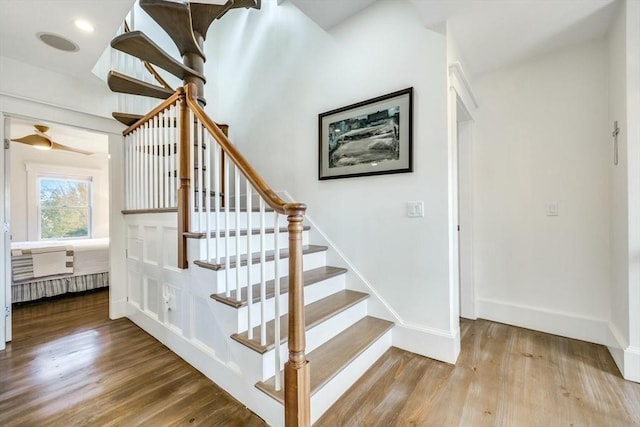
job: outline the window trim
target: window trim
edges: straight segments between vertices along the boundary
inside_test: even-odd
[[[95,211],[95,188],[98,182],[101,177],[102,171],[98,169],[81,168],[58,165],[53,165],[26,162],[25,166],[27,174],[27,234],[29,241],[40,241],[39,205],[39,188],[38,177],[48,177],[72,179],[89,180],[92,182],[90,196],[90,212],[89,237],[81,237],[84,238],[91,238],[94,234],[95,223],[94,219]],[[46,241],[59,240],[66,240],[64,239],[45,239]]]

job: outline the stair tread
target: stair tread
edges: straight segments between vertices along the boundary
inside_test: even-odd
[[[171,90],[145,82],[115,71],[110,71],[107,79],[109,88],[115,92],[152,97],[162,99],[166,99],[175,93]]]
[[[348,328],[307,355],[307,359],[310,364],[310,393],[313,395],[354,360],[379,338],[394,326],[393,322],[367,316]],[[257,383],[256,387],[281,403],[284,402],[283,390],[275,391],[275,379],[273,377],[266,381]]]
[[[205,268],[218,271],[226,268],[226,261],[225,257],[221,257],[219,263],[215,263],[215,260],[207,261],[197,260],[193,263],[199,266]],[[325,251],[329,248],[325,246],[311,245],[305,245],[303,248],[303,254],[308,254]],[[257,264],[260,262],[260,252],[251,253],[251,264]],[[272,250],[268,250],[265,254],[266,261],[273,261],[275,257],[275,252]],[[280,250],[279,258],[281,259],[289,257],[289,252],[287,248]],[[247,254],[242,254],[240,258],[240,266],[244,266],[247,265]],[[230,268],[236,268],[237,258],[235,255],[230,257]]]
[[[198,239],[206,239],[206,232],[186,232],[182,235],[187,238]],[[274,234],[274,228],[265,228],[265,234]],[[280,227],[279,230],[280,233],[288,233],[288,227]],[[252,229],[251,232],[252,235],[260,235],[260,229]],[[247,236],[247,230],[245,229],[240,229],[240,236]],[[229,237],[236,237],[236,231],[234,230],[229,230]],[[215,230],[209,233],[211,238],[216,238]],[[220,237],[226,237],[226,233],[223,229],[220,232]],[[304,226],[302,231],[306,231],[310,230],[310,226]]]
[[[195,76],[205,81],[205,76],[180,62],[175,59],[154,42],[146,35],[140,31],[132,31],[130,32],[121,34],[112,40],[111,45],[113,48],[158,66],[177,77],[183,80],[188,76]]]
[[[205,56],[194,36],[191,15],[191,11],[188,3],[182,3],[166,0],[140,0],[139,5],[171,38],[177,47],[181,56],[189,53],[196,54],[205,59]]]
[[[303,286],[308,286],[333,277],[346,273],[348,271],[343,268],[328,266],[321,267],[303,272]],[[247,305],[247,288],[243,287],[240,293],[240,300],[236,300],[236,290],[231,290],[229,298],[223,293],[210,295],[213,299],[224,304],[237,308],[242,307]],[[266,298],[272,298],[275,294],[275,280],[270,280],[266,282]],[[288,276],[280,278],[280,294],[284,294],[288,292],[289,280]],[[261,285],[256,283],[253,287],[253,302],[259,302],[261,295]]]
[[[127,126],[131,126],[141,119],[143,117],[142,115],[127,113],[117,112],[113,112],[112,117]]]
[[[342,290],[315,302],[305,306],[305,330],[308,330],[339,313],[353,306],[368,297],[369,295],[365,293],[349,290]],[[253,327],[254,339],[249,339],[246,331],[241,333],[231,334],[233,339],[260,353],[264,353],[274,348],[274,333],[275,321],[272,320],[266,323],[266,344],[260,344],[260,326]],[[288,314],[280,316],[281,343],[287,342],[288,334]]]

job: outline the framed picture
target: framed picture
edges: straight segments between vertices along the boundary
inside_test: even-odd
[[[413,87],[323,113],[319,115],[319,180],[408,172],[412,172],[412,103]]]

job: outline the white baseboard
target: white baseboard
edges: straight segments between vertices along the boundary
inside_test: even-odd
[[[488,299],[477,298],[477,316],[480,318],[543,332],[566,337],[604,345],[610,345],[610,333],[608,321],[600,319],[596,319],[575,314],[516,304],[508,302]]]
[[[624,352],[624,370],[623,375],[626,380],[632,381],[640,383],[640,347],[627,347]]]
[[[616,326],[611,321],[608,325],[609,331],[609,340],[607,347],[623,377],[627,380],[640,383],[640,348],[629,346],[626,339]]]
[[[455,363],[460,352],[460,336],[459,329],[454,333],[444,330],[426,328],[403,324],[396,324],[393,331],[392,345],[401,349],[427,357],[455,365]]]

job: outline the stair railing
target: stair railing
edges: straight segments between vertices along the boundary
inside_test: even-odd
[[[198,102],[196,85],[189,83],[125,131],[125,173],[127,210],[146,210],[161,211],[167,208],[177,208],[178,224],[178,268],[187,268],[187,237],[195,232],[205,239],[207,262],[214,270],[224,270],[224,279],[216,286],[229,297],[241,302],[244,290],[247,303],[247,338],[265,346],[267,342],[267,320],[273,313],[274,324],[275,386],[278,391],[284,387],[285,426],[308,426],[310,422],[310,387],[309,364],[306,359],[302,251],[303,222],[306,206],[300,203],[287,203],[272,190],[230,141],[217,124],[210,119]],[[284,365],[284,385],[280,375],[281,364],[280,347],[281,335],[279,318],[282,314],[280,298],[282,275],[280,220],[285,215],[287,220],[288,246],[288,360]],[[267,304],[267,261],[273,259],[273,306]],[[267,252],[268,215],[272,216],[273,253]],[[258,264],[252,269],[254,249]],[[236,263],[235,274],[231,274],[231,263]],[[254,294],[254,282],[258,291],[259,297]],[[254,234],[259,244],[254,248]],[[243,247],[247,258],[241,257]]]

